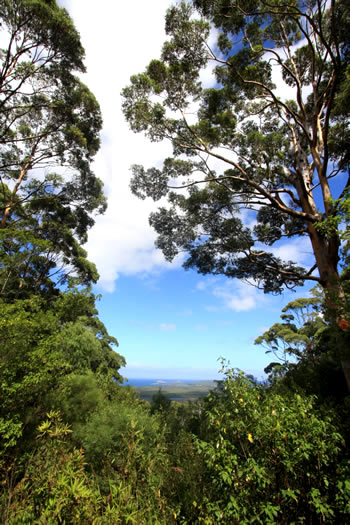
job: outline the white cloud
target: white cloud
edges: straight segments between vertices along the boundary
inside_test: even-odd
[[[238,280],[228,280],[222,284],[215,284],[205,287],[197,287],[197,289],[210,291],[215,297],[219,299],[224,307],[237,312],[253,310],[259,308],[267,303],[269,299],[263,291],[254,286]],[[285,261],[292,261],[298,265],[306,266],[307,267],[313,264],[312,252],[309,240],[305,238],[290,240],[286,243],[271,247],[264,246],[265,249]],[[207,311],[217,311],[216,306],[206,306]],[[305,297],[305,291],[300,294]]]
[[[209,329],[208,325],[204,324],[198,324],[193,327],[193,329],[196,331],[205,331]]]
[[[288,100],[295,100],[296,96],[297,90],[295,86],[291,86],[284,82],[282,75],[282,70],[281,66],[277,63],[275,55],[272,53],[267,52],[264,56],[265,59],[270,61],[272,68],[272,82],[276,85],[275,93],[279,98],[285,101]],[[291,46],[291,53],[293,54],[297,49],[306,45],[306,41],[307,40],[303,39],[293,46]],[[307,86],[302,88],[302,95],[304,101],[307,97],[312,91],[312,86]],[[280,55],[282,60],[288,59],[286,52],[282,48],[278,49],[273,50]]]
[[[215,325],[219,327],[227,327],[231,326],[235,324],[235,321],[231,319],[232,320],[219,320],[215,322]]]
[[[205,69],[201,70],[199,78],[204,88],[209,88],[216,84],[216,80],[214,70],[218,64],[214,60],[210,60]],[[217,39],[219,34],[219,30],[215,27],[211,27],[210,33],[208,41],[208,45],[211,51],[215,50]]]
[[[206,282],[205,281],[201,281],[197,283],[196,288],[201,291],[205,290],[207,287],[208,286]]]
[[[176,324],[170,323],[163,323],[159,325],[159,329],[162,331],[175,331],[176,329]]]
[[[227,281],[222,285],[213,286],[212,292],[215,297],[221,300],[225,308],[227,308],[236,312],[249,311],[261,307],[267,300],[263,292],[255,287],[246,283],[234,279],[234,280]]]
[[[225,279],[216,277],[212,277],[199,281],[196,286],[196,290],[212,296],[219,300],[219,304],[210,304],[203,307],[207,312],[218,312],[225,308],[236,312],[250,311],[265,306],[269,299],[267,295],[253,284],[248,284],[237,279]],[[285,261],[292,261],[298,265],[307,267],[313,264],[313,258],[309,240],[306,238],[292,239],[282,244],[270,247],[261,245],[263,249],[271,253]],[[299,293],[301,297],[305,297],[305,290]]]
[[[220,308],[216,306],[212,305],[208,305],[203,308],[206,310],[206,311],[214,313],[215,312],[219,312],[220,310]]]
[[[288,242],[278,245],[270,247],[265,247],[266,251],[272,252],[275,256],[280,258],[284,261],[292,261],[299,265],[312,265],[314,261],[312,249],[310,241],[307,237],[300,237],[296,239],[289,239]]]
[[[216,283],[220,280],[220,278],[216,276],[209,276],[202,280],[198,281],[196,285],[196,289],[200,291],[205,291],[209,289]]]
[[[232,291],[227,289],[221,288],[217,288],[214,292],[215,296],[223,300],[227,308],[237,312],[242,311],[246,311],[250,310],[255,309],[257,305],[256,298],[253,294],[243,294],[241,290]]]
[[[100,286],[111,293],[115,287],[115,282],[120,274],[136,275],[148,272],[152,273],[179,266],[181,258],[170,265],[154,246],[155,233],[148,224],[149,213],[157,207],[151,200],[142,201],[132,196],[129,188],[131,164],[142,164],[148,167],[161,164],[162,160],[172,153],[170,143],[151,143],[143,136],[130,131],[122,113],[120,92],[128,83],[131,75],[143,71],[151,59],[159,57],[162,45],[166,38],[163,27],[166,10],[174,0],[153,0],[151,4],[138,0],[133,5],[132,24],[125,23],[130,19],[130,7],[127,3],[111,2],[107,0],[100,0],[98,10],[93,0],[60,0],[59,4],[67,8],[79,31],[86,51],[86,64],[88,72],[83,79],[96,96],[101,106],[104,122],[101,138],[102,146],[93,166],[96,175],[104,181],[108,202],[108,209],[105,215],[97,217],[95,226],[90,232],[87,246],[88,256],[96,265],[101,276]],[[251,309],[255,303],[255,296],[249,295],[237,299],[235,295],[230,301],[226,299],[233,309]],[[210,63],[200,77],[206,86],[212,85],[214,81],[212,70],[214,65]],[[210,163],[221,172],[222,162],[214,159]],[[211,30],[210,43],[213,48],[217,31]],[[286,94],[284,86],[277,89]],[[274,69],[274,81],[278,80]],[[151,10],[151,24],[144,21],[150,19]]]
[[[263,305],[267,300],[266,296],[263,291],[252,285],[237,279],[232,279],[216,277],[210,277],[206,279],[199,281],[196,286],[196,291],[203,292],[208,296],[214,297],[220,301],[220,305],[214,304],[205,305],[204,309],[209,312],[218,312],[223,309],[229,309],[237,312],[253,310]]]
[[[132,15],[132,24],[127,23],[131,17],[130,4],[100,0],[98,9],[92,0],[62,0],[58,3],[67,9],[81,35],[83,45],[86,51],[86,64],[88,73],[82,78],[100,102],[104,123],[101,139],[102,144],[93,166],[96,175],[103,180],[108,200],[108,209],[104,216],[97,217],[95,225],[90,232],[88,242],[86,246],[89,258],[96,264],[101,277],[99,285],[105,290],[112,292],[119,274],[134,274],[157,271],[170,267],[159,250],[154,247],[155,234],[148,222],[149,213],[156,207],[150,200],[141,201],[131,195],[129,188],[131,164],[143,164],[147,167],[155,165],[171,153],[171,147],[168,143],[153,144],[147,139],[130,131],[122,113],[120,92],[129,82],[130,76],[143,71],[151,59],[159,57],[162,45],[166,38],[164,31],[164,18],[166,10],[173,2],[169,0],[153,0],[151,4],[138,0],[133,4]],[[179,260],[173,266],[179,266]]]
[[[130,325],[140,329],[149,330],[171,331],[175,331],[177,329],[177,325],[173,323],[161,323],[158,325],[150,324],[142,322],[135,320],[130,320],[129,323]]]
[[[259,307],[267,301],[266,297],[264,293],[256,287],[236,279],[225,279],[217,277],[213,277],[197,282],[196,289],[201,292],[205,292],[220,301],[221,305],[213,304],[204,306],[204,309],[209,312],[218,312],[223,309],[229,309],[237,312],[253,310]]]
[[[193,313],[192,309],[187,309],[187,308],[183,310],[176,313],[176,315],[184,317],[189,317],[193,315]]]

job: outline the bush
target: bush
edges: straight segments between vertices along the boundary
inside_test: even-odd
[[[162,478],[160,474],[164,461],[159,444],[155,443],[154,451],[147,448],[151,443],[146,438],[143,449],[143,437],[148,433],[140,418],[136,422],[135,413],[116,418],[130,421],[119,426],[120,434],[112,433],[117,440],[113,447],[104,429],[100,432],[99,443],[103,442],[110,448],[106,450],[106,458],[115,469],[113,477],[107,478],[107,470],[102,468],[108,488],[107,492],[101,490],[98,477],[87,466],[84,450],[72,447],[67,439],[71,432],[68,426],[62,422],[59,412],[50,412],[46,421],[39,426],[39,446],[28,462],[23,479],[13,488],[7,486],[2,499],[2,507],[0,515],[2,522],[14,525],[33,523],[44,524],[64,523],[68,524],[79,523],[99,525],[116,524],[135,524],[148,523],[164,525],[173,523],[173,513],[166,506],[161,491]],[[111,451],[119,451],[118,469],[112,459]],[[112,407],[108,407],[101,419],[106,423],[108,416],[112,415]],[[91,435],[86,441],[91,444]],[[123,451],[123,444],[129,449]],[[102,451],[99,459],[103,459]]]
[[[160,520],[165,519],[165,523],[170,522],[164,518],[167,513],[163,489],[164,481],[169,467],[166,453],[165,438],[165,429],[158,416],[150,415],[149,407],[138,401],[133,405],[111,402],[104,409],[93,414],[87,423],[77,428],[77,436],[85,452],[87,461],[97,475],[102,493],[111,497],[112,501],[116,498],[122,497],[125,504],[120,506],[119,512],[127,509],[138,516],[139,523],[156,523]]]
[[[42,524],[53,523],[92,523],[98,513],[102,499],[92,480],[87,475],[85,471],[85,459],[82,450],[72,449],[66,444],[66,438],[70,431],[67,425],[63,423],[59,412],[50,412],[46,421],[39,426],[39,446],[27,464],[23,478],[12,490],[7,490],[8,507],[3,510],[3,521],[12,525],[34,523]]]
[[[198,520],[207,523],[260,523],[265,525],[271,523],[287,524],[298,523],[349,523],[349,465],[344,459],[344,442],[333,421],[331,411],[320,413],[315,407],[313,397],[304,397],[296,393],[285,396],[258,388],[242,374],[229,370],[221,392],[210,394],[206,402],[204,432],[201,439],[196,440],[198,453],[203,456],[206,467],[202,500],[193,503],[198,510]]]

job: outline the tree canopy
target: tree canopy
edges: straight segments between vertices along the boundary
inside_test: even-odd
[[[91,163],[100,143],[99,134],[102,124],[100,108],[94,96],[76,75],[85,71],[84,52],[79,35],[66,10],[59,7],[55,0],[4,0],[0,7],[1,45],[8,45],[0,50],[0,306],[1,312],[0,335],[0,433],[1,437],[0,468],[14,461],[20,447],[31,448],[36,425],[60,398],[65,413],[74,412],[67,401],[68,393],[76,400],[75,414],[79,405],[87,402],[82,394],[84,390],[97,400],[112,398],[121,379],[118,369],[125,364],[124,358],[114,350],[118,340],[111,336],[97,314],[96,299],[89,286],[99,278],[96,268],[88,259],[82,244],[86,242],[88,229],[94,224],[94,214],[104,212],[106,205],[102,183],[91,170]]]
[[[266,292],[279,293],[284,287],[291,288],[309,281],[321,284],[327,292],[328,301],[340,318],[344,313],[344,294],[339,279],[339,263],[341,258],[342,210],[349,186],[349,151],[343,138],[349,136],[349,35],[349,6],[342,1],[304,0],[273,1],[257,0],[194,0],[191,4],[182,2],[168,10],[165,25],[168,38],[163,47],[160,59],[151,61],[145,72],[131,77],[131,84],[123,90],[123,111],[134,132],[143,132],[151,141],[170,140],[173,146],[173,157],[165,159],[162,168],[133,166],[132,191],[140,197],[167,198],[168,203],[150,216],[150,222],[158,234],[156,243],[170,261],[182,251],[188,256],[184,264],[185,268],[195,268],[202,274],[214,273],[252,281]],[[282,260],[276,249],[282,241],[305,236],[310,242],[310,265],[303,267],[294,260]],[[289,100],[273,85],[276,72],[294,92],[294,97]],[[201,73],[207,67],[213,68],[215,79],[211,88],[201,85]],[[209,46],[210,29],[216,37],[216,44]]]
[[[227,367],[222,358],[223,380],[206,396],[192,402],[172,401],[159,390],[148,404],[131,387],[123,388],[119,370],[126,360],[114,350],[118,343],[99,318],[90,284],[98,278],[82,247],[96,212],[103,211],[105,203],[101,185],[89,165],[99,145],[100,113],[96,99],[74,74],[83,71],[83,48],[69,15],[52,0],[2,0],[0,7],[0,29],[8,39],[8,47],[0,51],[0,462],[0,523],[155,523],[161,525],[196,523],[282,524],[299,523],[339,524],[350,522],[349,399],[341,383],[339,358],[348,354],[350,332],[341,332],[324,306],[324,292],[315,298],[297,299],[286,306],[281,320],[257,339],[285,361],[283,371],[262,384],[253,377]],[[170,198],[168,205],[150,218],[159,233],[158,243],[170,259],[184,248],[188,253],[187,267],[196,266],[202,273],[222,273],[231,277],[252,278],[267,291],[275,292],[308,279],[322,284],[334,305],[349,294],[349,252],[343,259],[348,266],[337,281],[340,243],[349,244],[348,220],[350,203],[345,172],[349,158],[347,117],[349,77],[346,14],[341,3],[261,1],[194,1],[200,20],[187,2],[169,10],[166,28],[172,39],[164,46],[162,61],[155,61],[125,89],[125,111],[134,129],[146,131],[154,141],[169,137],[174,146],[174,158],[164,160],[163,169],[135,167],[133,188],[136,194]],[[270,249],[287,237],[309,235],[319,273],[279,259]],[[293,102],[279,99],[272,85],[272,59],[299,95]],[[217,63],[217,84],[208,90],[200,87],[200,70],[212,60]],[[209,49],[205,41],[211,23],[221,28],[217,48]],[[333,199],[328,199],[332,180],[338,181]],[[196,118],[189,115],[197,103]]]
[[[56,271],[56,282],[60,282],[73,269],[85,283],[97,281],[97,271],[86,259],[86,254],[79,244],[87,241],[87,231],[94,223],[92,212],[104,212],[106,205],[101,182],[91,170],[91,161],[99,147],[99,134],[102,124],[100,109],[95,97],[75,74],[86,71],[83,63],[84,51],[78,33],[65,9],[59,8],[55,1],[33,0],[4,0],[0,8],[2,42],[8,45],[0,50],[0,234],[2,242],[0,288],[3,297],[10,289],[12,296],[20,297],[26,288],[42,291]]]

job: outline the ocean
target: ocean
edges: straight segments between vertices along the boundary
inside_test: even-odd
[[[160,387],[166,385],[178,383],[187,384],[198,383],[203,381],[207,381],[209,380],[189,379],[160,379],[152,378],[154,379],[144,378],[128,378],[128,382],[124,381],[123,385],[129,385],[135,387],[135,388],[147,386],[155,386]]]

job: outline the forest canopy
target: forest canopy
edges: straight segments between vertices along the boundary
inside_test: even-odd
[[[197,0],[192,3],[181,2],[168,10],[165,27],[168,39],[163,46],[160,59],[152,60],[144,72],[132,76],[130,85],[123,90],[123,110],[132,130],[143,133],[152,141],[170,140],[174,155],[164,160],[163,168],[133,166],[132,191],[141,198],[148,196],[156,200],[166,196],[169,203],[150,215],[150,222],[158,234],[157,244],[169,261],[182,251],[188,255],[184,267],[197,269],[201,274],[220,274],[250,281],[267,292],[278,293],[309,281],[320,284],[327,293],[327,300],[339,319],[345,315],[346,304],[339,276],[343,254],[342,237],[349,217],[343,212],[349,197],[349,102],[348,98],[349,66],[349,7],[346,2],[309,0],[282,2]],[[306,268],[292,260],[282,260],[273,249],[283,241],[290,242],[299,236],[309,239],[312,256]],[[287,100],[273,82],[273,74],[277,70],[286,85],[294,89],[294,99]],[[202,86],[200,74],[207,67],[212,68],[215,79],[210,87]],[[211,30],[217,36],[215,44],[210,47],[208,39]]]
[[[99,134],[102,124],[100,108],[94,96],[76,75],[84,71],[84,52],[79,35],[66,10],[58,7],[55,1],[33,0],[4,0],[0,7],[0,28],[3,47],[0,51],[0,335],[0,468],[2,480],[16,463],[23,476],[24,458],[34,450],[37,426],[60,399],[60,408],[72,413],[74,403],[78,407],[83,388],[92,390],[97,398],[93,406],[104,397],[112,396],[122,378],[119,370],[126,360],[114,350],[118,344],[98,317],[96,298],[89,287],[99,279],[95,265],[88,261],[82,245],[87,239],[87,231],[94,223],[94,214],[103,212],[107,206],[102,183],[91,170],[91,162],[99,147]]]
[[[55,2],[4,0],[0,9],[2,38],[8,44],[0,53],[0,172],[1,176],[0,199],[1,272],[0,277],[0,296],[22,297],[34,291],[44,293],[54,287],[54,282],[64,284],[72,270],[86,284],[97,281],[97,271],[93,264],[87,261],[85,251],[81,246],[87,239],[87,231],[94,223],[93,212],[102,213],[106,206],[101,182],[92,171],[90,164],[99,147],[99,134],[102,124],[100,108],[94,96],[76,74],[86,71],[83,62],[84,54],[79,35],[66,11],[58,7]]]
[[[149,220],[158,234],[157,244],[170,261],[181,251],[186,252],[185,268],[251,281],[266,292],[277,293],[310,281],[315,285],[313,296],[288,302],[278,321],[254,341],[275,356],[264,382],[235,369],[222,359],[222,378],[208,395],[194,402],[174,403],[160,389],[150,403],[141,400],[133,388],[121,385],[125,359],[116,350],[118,343],[98,317],[97,299],[90,286],[99,278],[83,247],[96,215],[107,209],[102,183],[90,167],[99,147],[102,118],[98,102],[79,76],[85,69],[81,39],[67,11],[52,0],[2,0],[0,7],[1,42],[7,42],[0,51],[0,482],[0,519],[1,523],[172,524],[349,524],[350,514],[350,441],[349,278],[349,36],[349,5],[336,0],[196,0],[178,3],[169,9],[165,19],[167,38],[160,59],[152,60],[143,73],[133,76],[124,91],[123,111],[132,129],[154,141],[171,140],[174,154],[159,167],[133,166],[132,190],[138,197],[168,200]],[[308,238],[313,256],[308,267],[278,258],[275,248],[296,238]],[[272,82],[276,67],[287,86],[294,88],[295,98],[287,101]],[[209,67],[216,79],[210,87],[201,85],[201,72]],[[209,47],[209,34],[216,35],[216,45]]]

